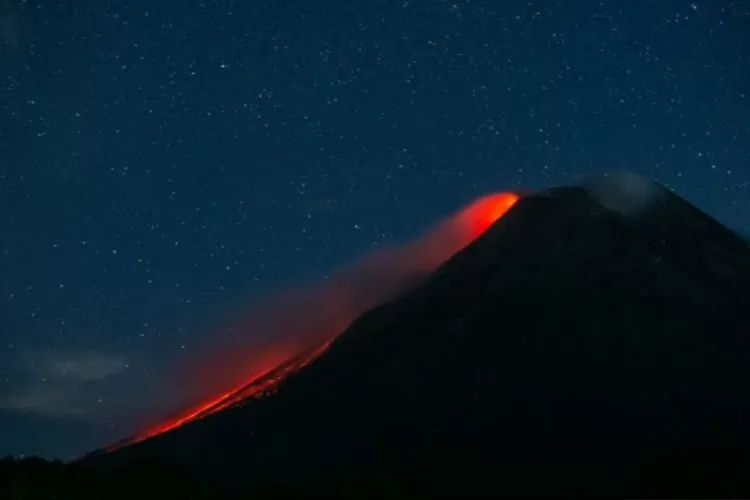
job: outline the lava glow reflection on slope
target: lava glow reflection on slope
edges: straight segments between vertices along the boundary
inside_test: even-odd
[[[401,294],[413,284],[414,276],[426,276],[457,252],[472,242],[508,211],[519,199],[518,195],[508,192],[488,195],[477,199],[451,217],[437,223],[412,242],[371,253],[339,272],[323,285],[306,289],[291,301],[281,301],[284,305],[261,323],[249,321],[246,329],[250,333],[255,330],[254,325],[262,323],[264,331],[282,329],[278,325],[283,323],[285,331],[298,329],[294,342],[279,342],[261,351],[260,362],[256,351],[254,363],[241,356],[242,350],[234,350],[234,356],[223,355],[203,360],[202,365],[213,367],[201,373],[214,374],[216,387],[231,387],[224,390],[214,391],[214,395],[176,415],[106,448],[110,451],[150,438],[228,408],[250,398],[256,398],[273,391],[284,378],[308,365],[323,353],[338,334],[357,317],[368,310]],[[220,378],[218,367],[233,376]]]

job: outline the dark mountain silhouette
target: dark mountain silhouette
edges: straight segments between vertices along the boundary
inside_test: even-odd
[[[147,459],[178,466],[218,488],[213,494],[266,491],[293,496],[347,497],[484,496],[508,495],[716,496],[750,495],[750,250],[746,241],[668,190],[626,173],[591,180],[580,186],[557,188],[526,196],[471,245],[462,250],[408,294],[361,316],[316,360],[283,380],[269,396],[244,401],[213,415],[136,444],[88,456],[80,464],[106,469]]]

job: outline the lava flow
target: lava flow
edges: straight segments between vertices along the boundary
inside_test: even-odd
[[[297,371],[306,366],[326,350],[329,344],[329,342],[315,349],[301,353],[270,370],[259,375],[242,386],[222,393],[199,404],[174,417],[170,418],[131,437],[120,441],[108,447],[106,451],[112,451],[125,446],[130,445],[169,431],[192,421],[200,419],[251,398],[261,397],[273,391],[280,381],[290,374]]]
[[[425,276],[479,236],[508,211],[520,199],[516,193],[498,193],[479,198],[452,216],[438,223],[410,243],[373,252],[339,271],[323,284],[278,297],[261,308],[263,312],[246,318],[238,330],[242,336],[229,346],[216,350],[200,363],[204,368],[200,373],[200,380],[205,383],[208,377],[214,395],[176,415],[108,447],[107,452],[139,442],[215,413],[251,398],[259,397],[273,391],[284,378],[308,365],[324,352],[336,336],[362,313],[406,291],[417,279]],[[262,331],[271,342],[264,347],[245,340]],[[231,388],[218,391],[217,387]]]

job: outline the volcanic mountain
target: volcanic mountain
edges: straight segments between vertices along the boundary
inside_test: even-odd
[[[307,358],[276,383],[271,394],[239,401],[217,412],[138,443],[89,455],[82,464],[107,467],[149,458],[181,466],[232,494],[269,486],[296,496],[399,497],[459,495],[465,497],[508,495],[724,496],[750,494],[750,247],[737,234],[663,187],[630,174],[613,174],[592,179],[580,185],[550,189],[523,197],[504,217],[405,295],[363,314],[312,360]]]

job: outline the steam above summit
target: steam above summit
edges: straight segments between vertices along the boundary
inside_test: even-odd
[[[665,200],[669,192],[654,182],[629,171],[616,171],[590,177],[580,185],[589,190],[604,208],[628,216],[637,216],[645,214],[648,209]]]

